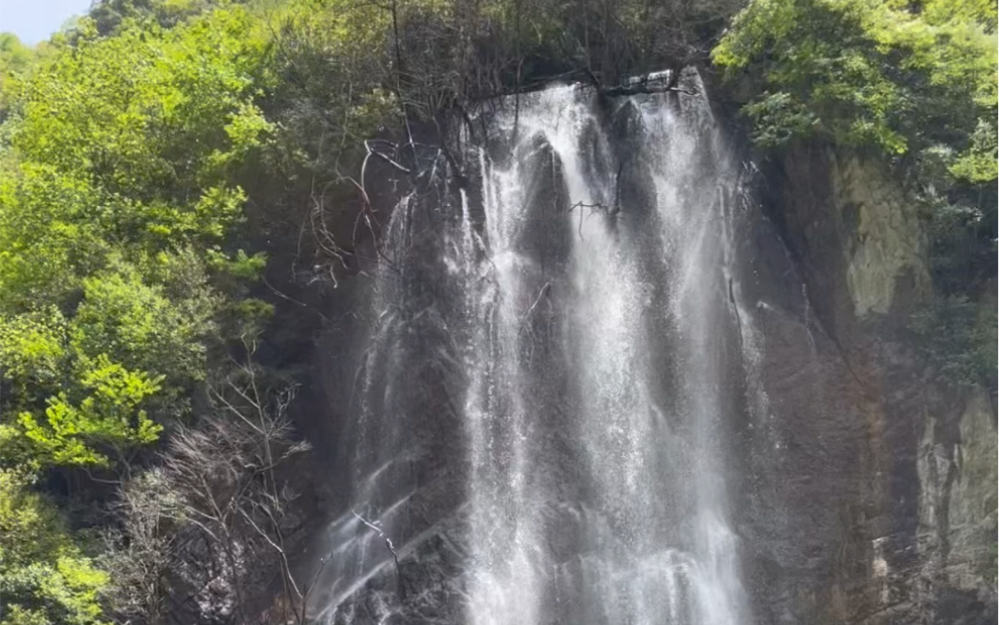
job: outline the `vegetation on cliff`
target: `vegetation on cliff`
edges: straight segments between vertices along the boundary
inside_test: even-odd
[[[892,165],[924,217],[931,272],[940,297],[915,316],[911,328],[924,339],[925,351],[943,377],[960,384],[986,383],[995,390],[996,334],[994,302],[986,296],[996,277],[997,195],[997,89],[996,2],[980,1],[923,0],[916,2],[885,0],[755,0],[739,13],[712,53],[712,59],[748,99],[743,111],[752,120],[752,138],[762,148],[779,151],[793,141],[820,141],[846,149],[878,153]],[[981,311],[973,302],[982,301]]]
[[[682,2],[674,0],[392,0],[372,3],[349,0],[102,0],[87,15],[42,45],[30,49],[8,34],[0,35],[0,467],[0,618],[5,625],[157,623],[170,614],[185,621],[253,622],[266,608],[253,601],[263,588],[284,588],[283,619],[302,619],[308,584],[290,574],[285,543],[292,492],[280,477],[280,466],[303,448],[290,432],[287,415],[295,384],[278,366],[282,346],[269,323],[276,306],[301,304],[266,281],[269,249],[294,257],[276,273],[331,286],[359,252],[355,242],[330,235],[347,214],[377,237],[378,223],[358,175],[370,140],[499,94],[521,91],[561,76],[616,86],[624,75],[706,62],[729,18],[743,8],[712,55],[717,65],[751,76],[749,112],[760,144],[771,147],[804,134],[822,134],[837,143],[877,148],[912,170],[936,234],[942,288],[958,297],[970,295],[994,268],[996,113],[994,3],[796,0]],[[402,167],[412,155],[412,138],[391,142],[384,156]],[[296,331],[308,335],[319,314]]]

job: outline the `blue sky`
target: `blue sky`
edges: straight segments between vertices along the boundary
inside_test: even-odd
[[[12,32],[28,45],[36,44],[46,39],[55,32],[71,17],[85,13],[90,8],[91,0],[0,0],[0,31]]]

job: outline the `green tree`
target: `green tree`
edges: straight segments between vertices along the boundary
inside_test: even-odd
[[[56,508],[40,494],[30,491],[30,480],[23,473],[7,469],[0,469],[0,624],[5,625],[99,625],[103,623],[100,599],[109,575],[95,567],[92,561],[75,544]]]
[[[241,296],[224,277],[228,268],[261,262],[243,253],[227,254],[219,247],[240,223],[247,195],[236,181],[243,167],[270,142],[274,130],[255,103],[269,84],[267,47],[260,35],[259,22],[241,7],[206,12],[166,29],[155,23],[126,20],[114,37],[98,37],[85,17],[78,25],[76,43],[40,61],[29,75],[15,78],[16,112],[4,124],[6,143],[0,156],[0,240],[0,345],[4,360],[4,438],[42,465],[104,465],[127,458],[129,449],[155,441],[162,422],[186,414],[194,388],[206,377],[208,343],[221,340],[215,318],[231,307],[226,295]]]
[[[160,250],[189,239],[218,240],[238,217],[246,195],[229,180],[242,159],[265,139],[270,127],[253,101],[261,88],[259,75],[266,46],[253,34],[253,23],[244,10],[217,10],[176,29],[132,26],[113,38],[84,38],[73,50],[42,64],[19,89],[21,116],[12,129],[10,142],[21,161],[52,167],[59,176],[68,176],[97,196],[83,206],[81,217],[98,224],[104,236],[117,244],[145,244]]]
[[[163,27],[173,27],[185,19],[198,14],[215,4],[221,4],[210,0],[97,0],[88,13],[100,35],[109,35],[118,31],[127,20],[150,20]]]
[[[68,466],[109,465],[109,460],[103,450],[113,450],[115,459],[128,463],[127,452],[133,447],[154,442],[163,428],[150,420],[143,406],[148,397],[160,390],[162,378],[152,378],[144,372],[129,371],[102,354],[93,361],[84,361],[81,367],[80,384],[86,395],[76,403],[69,393],[61,392],[56,397],[50,397],[42,419],[29,412],[21,412],[18,419],[26,437],[33,445],[31,461],[43,464]]]
[[[897,166],[914,199],[925,208],[934,274],[942,291],[971,293],[995,271],[997,148],[997,91],[996,2],[992,0],[753,0],[735,19],[711,54],[728,79],[739,84],[749,99],[744,109],[753,122],[753,138],[763,148],[778,149],[795,139],[816,139],[848,149],[876,149]]]
[[[23,73],[30,65],[35,57],[34,51],[29,47],[23,44],[15,34],[7,32],[0,32],[0,68],[2,68],[0,76],[4,76],[8,74]]]
[[[756,94],[746,109],[756,124],[756,139],[765,145],[775,145],[799,133],[822,132],[837,142],[854,145],[873,144],[894,155],[940,144],[951,148],[956,159],[977,147],[987,148],[987,133],[976,145],[971,139],[980,121],[994,128],[996,99],[995,3],[936,0],[905,2],[893,0],[755,0],[739,14],[711,56],[731,77],[740,71],[753,78]]]

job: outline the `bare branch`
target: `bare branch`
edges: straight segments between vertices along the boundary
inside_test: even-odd
[[[353,515],[366,526],[375,531],[378,536],[383,539],[388,550],[392,556],[394,561],[399,581],[401,584],[402,573],[398,554],[394,546],[392,541],[380,526],[380,521],[372,522],[361,516],[356,511],[352,510]]]

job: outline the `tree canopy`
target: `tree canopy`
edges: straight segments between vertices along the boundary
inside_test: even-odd
[[[53,471],[98,471],[107,476],[126,477],[140,466],[165,429],[193,419],[192,405],[213,369],[211,350],[223,348],[227,340],[220,321],[245,293],[234,285],[254,276],[264,261],[240,250],[237,236],[247,198],[239,180],[243,170],[273,139],[274,128],[257,105],[272,84],[266,65],[269,51],[258,20],[240,5],[186,13],[171,22],[128,10],[112,29],[99,23],[106,7],[97,5],[95,18],[83,18],[52,40],[43,54],[21,47],[15,38],[4,35],[3,116],[0,159],[0,338],[3,392],[0,398],[2,460],[5,549],[25,549],[4,554],[0,581],[4,623],[99,623],[105,618],[100,594],[109,579],[78,548],[57,507],[32,484]],[[172,3],[152,3],[164,11]]]
[[[756,123],[756,140],[765,145],[776,145],[798,133],[825,132],[837,141],[853,145],[874,144],[892,155],[944,146],[954,152],[951,172],[974,181],[995,179],[994,142],[990,159],[981,158],[981,150],[989,149],[987,134],[995,135],[996,82],[995,3],[930,0],[915,3],[886,0],[756,0],[735,17],[733,25],[713,51],[713,61],[730,72],[747,71],[763,88],[746,109]]]

